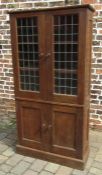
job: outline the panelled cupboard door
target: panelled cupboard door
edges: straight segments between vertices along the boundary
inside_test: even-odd
[[[81,145],[82,144],[80,139],[82,136],[81,137],[81,132],[82,114],[82,110],[80,110],[76,108],[69,107],[56,105],[56,106],[53,107],[52,124],[52,132],[51,136],[52,140],[51,147],[52,152],[66,156],[76,157],[77,158],[81,156],[81,150],[82,152]],[[80,137],[79,135],[80,132]]]
[[[37,149],[46,150],[46,151],[49,150],[50,138],[49,132],[50,120],[50,114],[48,117],[48,112],[50,107],[47,105],[31,102],[21,101],[17,101],[17,114],[18,130],[19,140],[19,144],[25,146]],[[47,107],[47,111],[46,109]]]
[[[44,55],[45,51],[45,24],[44,26],[45,17],[43,14],[35,13],[37,14],[29,13],[25,13],[21,14],[19,13],[15,15],[11,15],[11,28],[12,36],[11,34],[12,40],[13,59],[14,71],[15,89],[15,93],[16,97],[25,98],[41,99],[41,95],[42,97],[46,96],[45,91],[46,93],[46,81],[47,77],[45,63],[44,65],[45,59]]]
[[[19,143],[19,144],[31,147],[35,147],[36,148],[41,149],[42,145],[42,135],[41,128],[43,120],[42,110],[40,105],[34,103],[34,104],[26,102],[17,102],[17,115],[18,127]]]

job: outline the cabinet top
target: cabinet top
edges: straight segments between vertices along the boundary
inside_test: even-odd
[[[73,5],[68,6],[70,5],[63,6],[59,7],[61,6],[57,7],[48,7],[44,8],[46,7],[42,8],[43,7],[39,8],[25,9],[21,10],[23,9],[19,9],[15,10],[17,9],[13,10],[15,9],[9,11],[8,13],[11,14],[19,13],[23,13],[24,11],[24,13],[29,12],[35,12],[40,11],[38,12],[49,11],[61,10],[65,10],[69,9],[67,10],[71,9],[69,10],[73,9],[71,10],[78,9],[88,9],[92,11],[93,12],[96,10],[89,4],[85,4],[83,5],[77,5],[71,6]]]

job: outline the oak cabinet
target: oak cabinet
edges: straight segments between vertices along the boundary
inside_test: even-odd
[[[92,17],[94,10],[90,5],[81,5],[77,6],[69,6],[34,10],[10,12],[11,35],[14,73],[15,90],[16,108],[17,118],[18,138],[17,151],[24,154],[44,159],[77,168],[83,168],[88,155],[88,135],[89,129],[88,125],[89,121],[89,104],[90,74],[91,52],[92,22]]]

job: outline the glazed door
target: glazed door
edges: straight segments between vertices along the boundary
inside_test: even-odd
[[[84,90],[84,82],[83,80],[85,75],[83,67],[84,65],[84,59],[83,52],[85,55],[85,49],[83,43],[85,43],[85,35],[82,34],[85,33],[86,29],[85,23],[83,22],[87,19],[85,19],[85,11],[81,11],[80,14],[76,8],[73,12],[73,10],[66,11],[68,10],[56,11],[51,13],[53,14],[48,14],[47,18],[49,18],[48,24],[49,22],[49,24],[47,28],[48,32],[47,39],[48,37],[47,48],[48,49],[51,56],[49,60],[49,68],[50,74],[49,89],[48,93],[50,94],[50,99],[54,102],[72,104],[83,104]]]
[[[61,97],[66,98],[69,96],[76,97],[78,92],[77,91],[77,83],[78,75],[77,77],[78,59],[78,19],[78,15],[76,14],[69,14],[67,15],[55,15],[53,20],[53,35],[54,33],[53,39],[54,43],[53,47],[54,51],[53,53],[54,59],[54,92],[55,100],[56,100]]]
[[[45,63],[46,56],[45,49],[46,38],[45,37],[45,16],[42,14],[36,13],[38,14],[28,13],[23,13],[23,15],[18,13],[15,17],[11,14],[11,23],[12,39],[13,59],[14,68],[15,84],[15,92],[16,98],[25,98],[29,99],[38,100],[44,98],[45,98],[46,94],[45,95],[46,87],[46,81],[47,77]]]

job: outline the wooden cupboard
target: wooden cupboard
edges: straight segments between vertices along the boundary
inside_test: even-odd
[[[10,14],[11,34],[14,76],[15,88],[16,110],[18,134],[18,138],[17,151],[22,154],[28,155],[55,162],[77,168],[83,168],[88,156],[89,148],[88,139],[89,141],[89,114],[90,76],[91,54],[92,23],[92,17],[94,10],[90,5],[79,5],[77,6],[70,6],[41,9],[17,11],[11,11]]]

